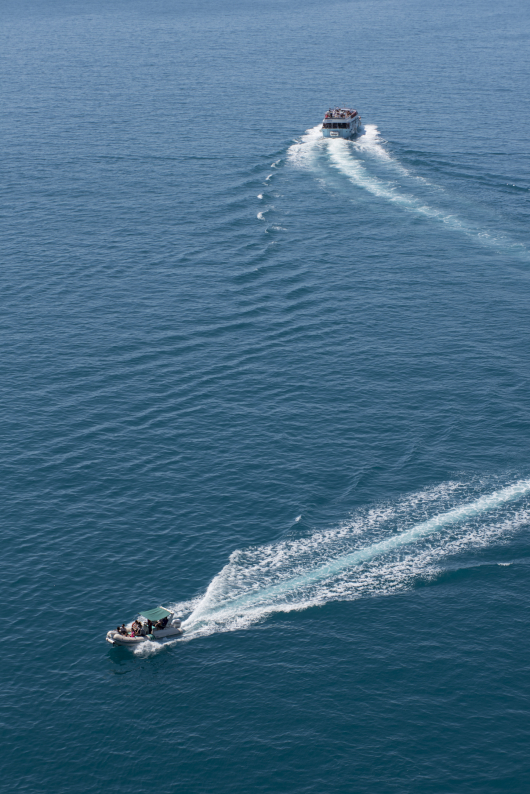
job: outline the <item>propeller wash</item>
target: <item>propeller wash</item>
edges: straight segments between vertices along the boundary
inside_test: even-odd
[[[504,542],[530,523],[530,480],[524,479],[485,493],[481,483],[467,484],[451,482],[414,494],[395,504],[378,506],[359,513],[335,528],[316,532],[307,536],[232,552],[228,563],[214,578],[203,595],[191,601],[172,605],[173,612],[188,615],[182,624],[183,635],[179,642],[214,633],[246,628],[274,613],[301,610],[331,602],[389,595],[412,587],[419,579],[428,580],[440,575],[442,559],[461,555],[471,550]]]

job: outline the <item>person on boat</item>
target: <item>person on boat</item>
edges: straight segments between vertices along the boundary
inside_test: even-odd
[[[152,634],[153,626],[152,621],[149,619],[148,618],[147,625],[147,634]]]
[[[121,635],[127,636],[127,630],[124,623],[122,625],[117,627],[117,632]]]
[[[164,618],[158,621],[155,625],[155,629],[156,629],[160,630],[165,628],[168,622],[168,616],[165,616]]]

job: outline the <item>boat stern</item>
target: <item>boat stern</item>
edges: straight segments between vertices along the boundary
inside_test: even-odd
[[[352,133],[350,129],[345,130],[341,129],[329,129],[323,127],[322,131],[323,137],[328,138],[350,138]]]
[[[322,135],[326,138],[349,138],[356,134],[359,130],[361,125],[361,120],[357,111],[349,108],[341,108],[337,107],[328,111],[325,116],[322,123]]]

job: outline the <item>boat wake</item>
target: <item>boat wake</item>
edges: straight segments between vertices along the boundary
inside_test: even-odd
[[[451,209],[444,209],[431,203],[432,193],[439,204],[441,196],[445,191],[441,187],[434,185],[426,179],[413,174],[387,152],[376,125],[365,125],[362,133],[355,140],[322,138],[320,125],[308,130],[300,140],[289,148],[288,160],[293,166],[310,170],[326,182],[326,174],[331,169],[343,175],[354,185],[379,199],[390,202],[400,209],[443,223],[449,228],[461,232],[485,245],[526,255],[530,254],[523,244],[512,241],[505,235],[485,230],[462,218]],[[428,190],[429,198],[425,200],[410,192],[420,187]],[[409,186],[403,189],[403,180]],[[377,169],[384,174],[375,174]]]
[[[214,578],[204,594],[193,601],[171,605],[172,609],[187,616],[183,623],[184,636],[172,643],[188,641],[206,635],[246,628],[274,613],[297,611],[335,601],[350,601],[362,598],[388,595],[411,588],[419,581],[433,580],[442,572],[441,564],[444,559],[496,543],[506,542],[516,532],[530,523],[530,480],[521,480],[484,494],[480,482],[473,485],[451,482],[412,495],[395,504],[378,506],[360,513],[337,527],[298,538],[232,552],[228,563]],[[138,648],[139,653],[149,653],[156,649]]]

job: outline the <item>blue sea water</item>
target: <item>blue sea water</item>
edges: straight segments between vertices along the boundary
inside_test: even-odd
[[[414,0],[246,1],[3,0],[0,48],[3,91],[0,230],[2,592],[2,790],[44,794],[106,792],[317,794],[529,792],[530,658],[528,577],[530,569],[530,112],[530,9],[522,0],[424,3]],[[157,604],[174,606],[185,618],[183,639],[133,652],[105,644],[106,630]],[[325,109],[339,103],[360,109],[364,131],[354,141],[322,140],[319,127]]]

